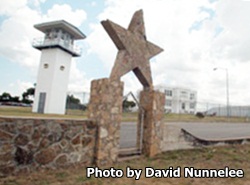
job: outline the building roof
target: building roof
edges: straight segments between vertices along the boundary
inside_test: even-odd
[[[59,21],[54,21],[43,23],[38,24],[34,25],[35,28],[45,33],[48,30],[46,29],[60,28],[71,34],[76,40],[85,39],[86,37],[78,28],[69,23],[64,20],[57,20]]]

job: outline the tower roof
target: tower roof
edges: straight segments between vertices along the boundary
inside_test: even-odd
[[[85,39],[86,37],[79,29],[71,24],[64,20],[57,20],[59,21],[54,21],[43,23],[38,24],[34,25],[35,28],[45,33],[47,29],[60,28],[71,34],[76,40]]]

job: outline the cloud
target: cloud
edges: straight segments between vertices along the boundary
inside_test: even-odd
[[[69,86],[68,88],[70,92],[78,93],[81,92],[89,92],[90,90],[90,80],[86,78],[86,74],[78,69],[76,60],[72,60],[71,64],[70,73]]]
[[[224,103],[225,91],[225,72],[221,71],[213,72],[213,67],[228,67],[230,75],[230,90],[231,94],[230,99],[233,104],[245,104],[249,97],[246,92],[250,91],[250,86],[246,85],[241,79],[249,80],[248,70],[250,66],[250,56],[249,49],[250,43],[249,26],[250,18],[248,15],[250,11],[250,7],[249,2],[229,0],[222,0],[211,3],[206,0],[196,0],[188,2],[184,0],[174,1],[152,0],[145,1],[141,0],[128,2],[121,0],[107,0],[105,9],[98,15],[99,21],[109,19],[117,23],[126,28],[134,11],[139,9],[143,9],[147,36],[147,39],[163,48],[164,52],[152,59],[151,63],[154,85],[163,84],[170,86],[177,86],[190,88],[198,91],[199,101],[207,101]],[[98,23],[92,26],[92,31],[87,40],[90,47],[90,52],[97,54],[105,65],[106,69],[110,71],[114,62],[117,50],[111,40]],[[133,83],[132,74],[121,78],[128,81],[126,89],[138,89],[138,83]],[[245,62],[244,67],[238,67],[238,65],[243,65],[239,62]],[[239,81],[235,85],[234,77]]]
[[[46,15],[41,15],[39,11],[31,9],[27,4],[27,1],[21,1],[15,5],[9,2],[13,1],[8,1],[0,3],[4,6],[0,6],[5,7],[9,6],[9,9],[0,9],[1,13],[9,17],[1,23],[0,28],[0,41],[1,39],[0,47],[0,51],[1,55],[7,58],[12,61],[20,64],[31,69],[32,71],[36,71],[39,61],[39,52],[33,49],[31,45],[33,38],[37,37],[41,37],[44,35],[42,33],[34,29],[33,25],[42,22],[56,20],[60,19],[64,19],[68,21],[77,26],[80,26],[86,19],[86,14],[84,10],[74,10],[68,5],[55,5],[50,9],[48,11]]]
[[[240,62],[250,62],[250,55],[249,51],[250,43],[250,38],[249,34],[250,30],[250,18],[249,14],[250,8],[250,2],[229,0],[229,1],[222,0],[218,2],[216,7],[217,17],[217,23],[224,29],[220,35],[213,44],[213,51],[215,56],[221,58],[227,58],[230,60],[236,60]]]
[[[17,80],[18,90],[18,92],[25,92],[28,88],[35,87],[33,86],[35,85],[30,82]]]
[[[8,1],[10,0],[1,0],[0,5],[1,5],[0,8],[0,15],[12,15],[12,13],[21,8],[25,7],[27,3],[27,0],[10,1]]]
[[[70,5],[64,4],[60,5],[56,4],[47,11],[46,14],[41,14],[39,7],[40,4],[45,2],[45,0],[39,0],[33,1],[21,0],[16,2],[3,0],[0,4],[0,15],[3,15],[7,17],[0,25],[0,55],[4,57],[10,61],[18,64],[25,67],[30,70],[34,79],[31,79],[32,82],[36,81],[35,76],[36,76],[41,53],[37,50],[32,47],[32,42],[33,38],[43,37],[43,33],[42,33],[34,28],[33,25],[38,23],[55,20],[59,20],[63,19],[71,23],[76,26],[80,26],[86,19],[87,15],[85,11],[81,9],[72,9]],[[71,86],[79,81],[83,81],[84,76],[79,76],[79,72],[76,68],[72,68],[74,69],[71,74]],[[31,8],[30,6],[31,4],[39,8]],[[74,63],[72,66],[75,67]]]
[[[21,96],[23,92],[25,92],[28,88],[33,87],[34,87],[34,84],[30,83],[32,82],[26,81],[17,80],[15,81],[14,82],[9,84],[6,89],[2,89],[0,90],[0,94],[5,93],[3,92],[7,92],[11,94],[11,96],[19,96],[21,100],[22,97],[23,96]]]
[[[54,4],[52,8],[48,10],[46,15],[44,16],[43,17],[43,21],[44,21],[61,20],[63,19],[69,22],[77,27],[78,27],[86,20],[87,16],[86,12],[85,11],[80,9],[72,10],[71,6],[67,4],[61,4],[63,5]]]
[[[250,9],[250,5],[249,1],[222,0],[211,3],[207,0],[195,0],[188,2],[185,0],[171,1],[157,0],[140,0],[134,1],[114,0],[106,0],[104,9],[97,17],[99,21],[109,19],[117,23],[126,28],[127,27],[134,12],[139,9],[143,9],[147,36],[147,39],[163,48],[164,52],[152,59],[151,64],[153,79],[155,85],[162,84],[169,86],[176,86],[192,88],[197,90],[199,101],[208,101],[225,103],[225,83],[226,85],[225,73],[223,70],[213,71],[214,67],[227,67],[229,71],[230,103],[234,104],[248,104],[250,87],[246,82],[250,81],[249,71],[250,65],[250,52],[248,51],[250,46],[250,19],[249,15]],[[66,19],[79,27],[86,20],[87,16],[86,12],[81,9],[73,9],[69,4],[54,5],[43,15],[38,9],[33,9],[28,6],[31,2],[37,7],[45,1],[43,0],[30,1],[26,0],[19,0],[15,2],[8,0],[1,0],[0,5],[0,14],[7,17],[0,26],[0,54],[12,61],[27,67],[36,73],[41,53],[31,47],[32,38],[42,36],[42,34],[34,29],[33,25],[40,22],[58,19]],[[114,63],[117,51],[115,46],[99,22],[90,24],[91,31],[86,40],[89,53],[98,57],[105,67],[104,71],[110,71]],[[89,88],[89,80],[86,78],[88,71],[84,73],[80,71],[77,63],[73,60],[69,88],[72,91],[84,91]],[[125,91],[136,91],[141,85],[132,73],[122,77],[126,84]]]
[[[201,12],[200,7],[207,5],[210,9],[211,5],[205,1],[194,1],[194,3],[184,3],[184,1],[134,1],[126,4],[124,1],[117,1],[109,0],[106,4],[107,8],[99,15],[99,20],[109,19],[117,23],[126,28],[134,11],[142,8],[144,12],[145,23],[148,40],[153,42],[162,47],[165,51],[153,59],[151,63],[155,84],[163,83],[167,83],[166,79],[170,76],[165,74],[172,70],[174,73],[188,69],[192,71],[197,70],[197,66],[192,67],[189,63],[190,60],[186,60],[192,55],[188,51],[192,50],[193,56],[198,61],[202,56],[200,49],[195,47],[198,45],[203,44],[191,41],[189,30],[195,21],[201,21],[209,17],[209,14],[205,12]],[[91,48],[91,52],[96,53],[106,66],[107,69],[110,70],[114,62],[117,50],[109,37],[100,24],[92,25],[93,32],[88,36],[88,41]],[[131,82],[131,87],[127,87],[130,89],[136,88],[136,85],[133,86]],[[194,35],[192,39],[198,40],[197,35]],[[97,44],[101,40],[104,45]],[[199,38],[203,38],[204,35],[199,35]],[[181,6],[183,2],[186,6]],[[170,79],[174,79],[173,75]]]
[[[34,5],[34,6],[39,8],[40,5],[46,1],[48,0],[29,0],[29,3],[33,5]]]
[[[25,6],[23,6],[13,11],[11,15],[9,14],[7,19],[3,21],[0,27],[0,41],[1,39],[0,48],[0,54],[5,57],[12,61],[27,67],[31,68],[32,70],[38,65],[39,59],[36,55],[39,54],[31,47],[32,36],[37,35],[33,27],[33,23],[39,20],[39,13]]]

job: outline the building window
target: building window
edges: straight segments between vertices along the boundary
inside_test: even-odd
[[[186,91],[181,91],[181,98],[188,98],[188,95]]]
[[[66,68],[64,66],[60,66],[60,70],[62,71]]]
[[[185,111],[185,103],[182,103],[182,107],[181,105],[183,111],[184,109]]]
[[[172,101],[170,100],[166,100],[165,104],[166,102],[166,106],[167,106],[171,107],[172,105]]]
[[[50,66],[46,63],[43,65],[44,69],[46,69]]]
[[[195,109],[195,103],[190,103],[190,109]]]
[[[165,95],[168,96],[172,97],[172,91],[170,90],[165,90]]]
[[[195,98],[195,94],[191,93],[190,96],[190,100],[194,100]]]

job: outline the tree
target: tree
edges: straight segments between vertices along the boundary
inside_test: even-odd
[[[29,96],[33,96],[34,97],[35,92],[35,88],[34,87],[30,87],[32,88],[29,88],[22,94],[22,98],[25,99],[29,99]]]
[[[126,98],[123,102],[122,107],[123,105],[123,110],[126,111],[128,111],[132,108],[136,106],[136,103],[133,101],[128,101]]]
[[[74,97],[74,95],[67,95],[67,103],[80,104],[80,100],[79,99]]]
[[[4,94],[3,92],[1,96],[0,94],[0,102],[12,102],[19,103],[20,101],[18,96],[16,96],[12,97],[10,93],[4,92]]]
[[[0,96],[0,101],[3,102],[8,102],[12,100],[12,95],[11,97],[10,93],[5,92],[1,94],[3,95]]]
[[[23,102],[21,103],[30,104],[34,102],[30,99],[30,96],[34,96],[35,92],[35,88],[34,87],[30,87],[32,88],[28,88],[25,92],[22,93],[22,99],[20,102],[19,96],[14,96],[12,97],[10,93],[5,92],[0,95],[0,102],[7,102],[18,103]],[[16,103],[15,105],[17,105]],[[19,105],[21,105],[20,103]]]
[[[13,102],[17,102],[16,103],[20,102],[19,97],[20,96],[15,96],[11,98],[12,103]]]
[[[30,87],[32,88],[28,88],[25,92],[22,93],[22,102],[28,104],[34,103],[32,102],[34,101],[30,100],[30,96],[33,96],[34,97],[35,92],[35,88],[34,87]]]
[[[69,109],[77,109],[86,110],[87,106],[82,104],[81,103],[79,99],[74,97],[74,95],[67,95],[67,101],[66,108]]]

